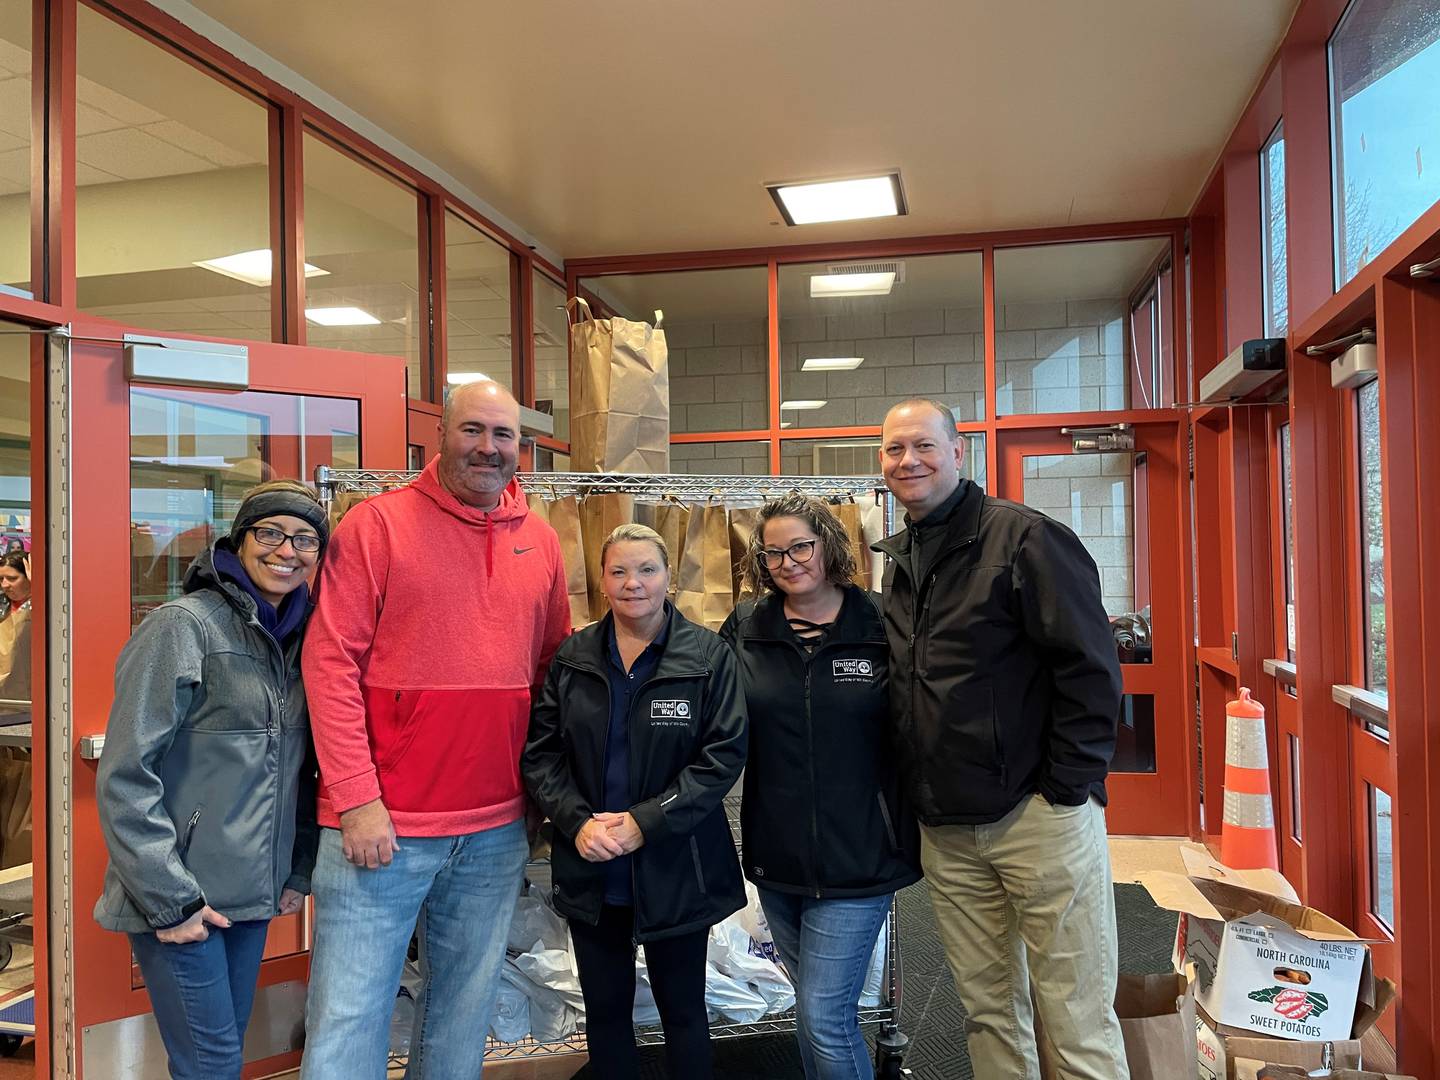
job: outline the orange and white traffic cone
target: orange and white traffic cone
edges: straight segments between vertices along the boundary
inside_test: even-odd
[[[1221,844],[1221,863],[1236,869],[1279,869],[1264,719],[1264,708],[1251,698],[1249,688],[1241,688],[1239,699],[1228,703],[1224,802]]]

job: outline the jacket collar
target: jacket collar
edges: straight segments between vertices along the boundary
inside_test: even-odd
[[[873,637],[883,639],[883,627],[875,604],[869,600],[859,586],[851,584],[843,588],[843,599],[830,640],[858,641]],[[775,593],[768,593],[754,602],[751,619],[754,630],[749,636],[756,640],[779,641],[791,641],[791,635],[782,597]]]
[[[654,677],[690,675],[707,668],[698,627],[684,616],[667,599],[666,604],[667,620],[661,654]],[[567,641],[564,659],[575,665],[604,675],[608,661],[608,641],[613,632],[614,614],[609,612],[601,620],[578,631]]]
[[[960,494],[959,501],[943,526],[945,538],[940,551],[945,552],[974,540],[978,534],[979,524],[986,496],[982,488],[965,478],[960,478],[958,490]],[[903,530],[873,545],[872,549],[903,563],[909,556],[915,526],[908,526]],[[923,521],[918,527],[926,528]]]

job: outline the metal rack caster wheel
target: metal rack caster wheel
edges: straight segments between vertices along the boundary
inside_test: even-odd
[[[0,1056],[7,1057],[13,1057],[19,1050],[24,1042],[21,1036],[5,1034],[0,1036]]]
[[[898,1080],[910,1074],[903,1067],[903,1058],[911,1040],[893,1024],[888,1024],[876,1038],[875,1072],[877,1080]]]
[[[0,970],[4,970],[10,963],[13,957],[13,944],[7,940],[0,940]]]

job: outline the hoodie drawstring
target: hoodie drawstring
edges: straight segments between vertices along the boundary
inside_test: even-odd
[[[490,515],[487,513],[484,518],[487,541],[486,548],[487,562],[487,577],[493,577],[493,527]]]

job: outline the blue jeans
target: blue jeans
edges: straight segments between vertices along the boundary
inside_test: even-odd
[[[162,943],[154,933],[129,934],[133,952],[140,967],[168,1057],[170,1076],[175,1080],[241,1080],[243,1038],[251,1013],[269,920],[238,922],[227,929],[210,926],[207,940],[189,943]]]
[[[858,1020],[858,1002],[877,937],[891,907],[893,894],[862,898],[817,899],[760,888],[760,900],[778,951],[796,986],[797,1039],[807,1080],[873,1080],[873,1066]]]
[[[409,943],[418,922],[429,973],[417,1004],[407,1076],[411,1080],[478,1080],[509,929],[529,852],[524,821],[457,837],[402,837],[392,865],[373,870],[355,867],[343,858],[339,830],[323,828],[312,884],[315,900],[315,932],[308,997],[302,1080],[383,1080],[386,1074],[390,1020]]]

